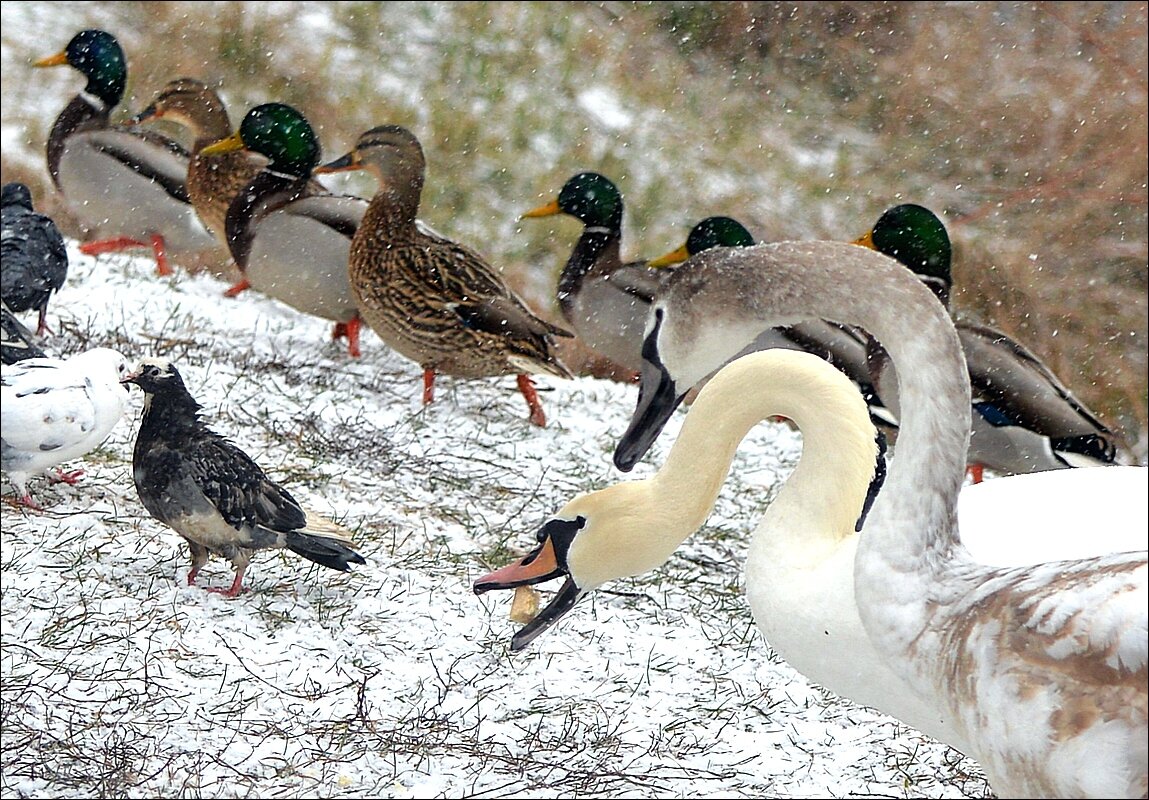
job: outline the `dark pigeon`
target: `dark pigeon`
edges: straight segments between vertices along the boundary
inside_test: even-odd
[[[2,199],[0,245],[0,294],[5,305],[15,314],[35,309],[39,314],[37,335],[41,336],[47,331],[46,316],[49,297],[63,286],[68,271],[68,257],[64,240],[55,223],[51,218],[34,210],[30,191],[25,184],[13,182],[4,184],[1,191]]]
[[[40,348],[36,338],[9,310],[5,305],[0,310],[0,327],[2,327],[2,340],[0,340],[0,353],[3,365],[11,365],[23,360],[33,358],[44,358],[47,354]]]
[[[192,561],[187,584],[192,585],[211,553],[230,560],[237,571],[230,589],[207,589],[231,597],[240,594],[242,579],[254,550],[285,548],[328,568],[348,572],[351,563],[366,564],[365,559],[354,550],[349,531],[302,508],[286,490],[274,483],[246,453],[208,427],[200,417],[201,405],[192,397],[175,367],[165,359],[147,358],[124,381],[137,384],[146,394],[145,408],[133,455],[133,478],[141,501],[153,517],[174,529],[188,541]]]

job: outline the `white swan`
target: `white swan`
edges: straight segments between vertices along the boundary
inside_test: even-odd
[[[568,580],[550,605],[513,637],[512,650],[522,649],[572,608],[579,598],[611,579],[641,574],[661,565],[703,523],[711,511],[739,443],[757,422],[776,415],[788,417],[800,428],[804,442],[798,466],[767,509],[749,544],[745,568],[747,597],[756,622],[771,646],[809,679],[897,717],[963,751],[967,745],[958,729],[915,695],[884,663],[865,635],[853,598],[853,562],[858,536],[854,533],[879,463],[876,432],[861,394],[850,380],[819,357],[798,350],[770,349],[741,357],[718,372],[699,393],[663,466],[652,478],[621,483],[575,498],[540,528],[540,548],[521,561],[483,577],[474,583],[476,592],[536,583],[565,574]]]
[[[972,559],[962,544],[955,518],[969,436],[969,384],[958,336],[946,311],[927,288],[894,260],[848,245],[827,242],[789,243],[704,252],[668,280],[651,307],[638,407],[615,455],[615,463],[626,470],[643,455],[688,387],[739,351],[761,328],[813,317],[863,327],[886,347],[898,372],[903,414],[896,458],[858,541],[854,570],[856,607],[874,648],[958,737],[949,741],[980,762],[1000,796],[1145,797],[1147,789],[1146,660],[1149,645],[1144,528],[1127,532],[1138,552],[1009,568],[992,567]],[[1118,525],[1124,508],[1145,506],[1146,479],[1133,499],[1093,486],[1074,500],[1107,511],[1109,524]],[[1047,520],[1039,535],[1050,541],[1091,534]],[[867,687],[848,683],[825,685],[852,698]],[[871,705],[889,710],[889,699]],[[776,623],[790,631],[790,619]]]

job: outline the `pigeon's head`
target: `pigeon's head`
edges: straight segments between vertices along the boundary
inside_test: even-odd
[[[130,373],[127,358],[117,350],[106,347],[97,347],[76,354],[68,358],[66,362],[69,368],[73,368],[89,377],[89,383],[95,382],[105,386],[110,384],[114,386],[117,381],[122,385]],[[125,384],[124,389],[129,389]]]
[[[149,357],[140,360],[135,369],[127,373],[122,379],[122,383],[133,383],[140,387],[146,394],[155,394],[176,389],[186,391],[180,374],[169,360],[157,357]]]
[[[25,184],[17,182],[5,183],[0,191],[0,203],[5,208],[13,206],[18,206],[30,211],[33,210],[33,206],[31,194],[29,189]]]

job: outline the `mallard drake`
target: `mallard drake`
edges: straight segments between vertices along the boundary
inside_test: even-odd
[[[1007,491],[991,532],[959,529],[959,503],[969,438],[969,379],[954,323],[929,290],[894,259],[841,242],[784,242],[706,251],[672,274],[653,301],[638,405],[615,454],[615,464],[626,471],[645,453],[688,388],[732,357],[764,327],[799,319],[826,319],[863,328],[885,344],[898,370],[904,405],[897,453],[864,519],[866,489],[874,475],[873,433],[855,392],[820,361],[801,354],[760,353],[746,358],[804,357],[806,379],[835,380],[839,388],[788,387],[780,372],[751,374],[711,404],[705,388],[684,423],[681,437],[701,438],[705,446],[669,460],[656,477],[602,490],[599,503],[575,500],[540,530],[532,556],[476,582],[476,591],[567,576],[568,582],[539,617],[540,630],[598,583],[658,566],[702,520],[745,430],[789,396],[787,414],[803,425],[804,453],[789,481],[773,499],[747,554],[747,596],[759,628],[783,636],[814,668],[839,677],[825,686],[848,696],[865,692],[877,708],[924,710],[925,717],[905,720],[924,729],[938,728],[981,765],[999,797],[1144,797],[1146,790],[1146,641],[1149,610],[1145,543],[1146,469],[1124,467],[999,478],[1050,483],[1042,503],[1114,504],[1106,523],[1126,528],[1137,550],[1084,557],[1000,567],[977,558],[963,540],[1009,535],[1009,529],[1032,514],[1043,523],[1034,545],[1087,536],[1088,531],[1015,501]],[[834,545],[860,523],[852,554]],[[788,564],[789,583],[771,581],[775,560]],[[774,393],[772,409],[755,405],[762,392]],[[875,674],[854,669],[854,659],[879,666]],[[853,392],[855,409],[846,412],[839,402]],[[707,413],[686,431],[700,402]],[[641,548],[634,546],[635,535],[652,539]],[[852,456],[838,454],[848,441]]]
[[[524,213],[521,218],[537,218],[565,213],[582,221],[585,227],[560,275],[557,288],[557,301],[564,318],[578,336],[592,349],[635,374],[641,365],[641,341],[650,298],[667,273],[649,267],[644,261],[623,262],[621,258],[621,229],[624,206],[621,193],[612,181],[597,172],[581,172],[568,179],[554,200]]]
[[[61,289],[67,276],[68,264],[67,249],[62,235],[51,218],[34,210],[30,189],[22,183],[12,182],[3,185],[0,196],[0,292],[5,308],[17,313],[33,310],[38,312],[37,336],[42,336],[48,329],[46,321],[48,303],[53,293]]]
[[[196,212],[207,229],[212,232],[223,246],[227,247],[225,219],[230,203],[239,192],[250,183],[267,163],[267,158],[251,150],[236,150],[205,156],[202,151],[209,145],[228,138],[233,131],[226,109],[217,92],[201,81],[191,78],[179,78],[170,82],[159,91],[148,106],[129,121],[134,125],[163,119],[185,127],[192,136],[191,154],[187,174],[187,191]]]
[[[880,421],[885,432],[891,432],[888,412],[881,406],[871,382],[866,356],[867,337],[860,331],[822,320],[813,320],[779,328],[765,329],[740,355],[773,347],[810,352],[828,361],[854,381],[866,399],[876,420]],[[745,247],[755,244],[754,238],[742,223],[728,216],[712,216],[702,220],[691,229],[683,246],[649,261],[650,267],[659,268],[682,262],[697,254],[714,247]]]
[[[1117,457],[1116,436],[1030,350],[996,329],[957,318],[955,324],[965,353],[973,400],[969,463],[972,479],[979,483],[985,466],[1004,475],[1073,467],[1115,464]],[[869,232],[855,242],[889,255],[911,269],[934,293],[951,314],[950,297],[952,283],[950,239],[942,221],[926,207],[903,203],[884,212]],[[898,414],[897,379],[883,348],[871,339],[868,346],[871,372],[880,397]]]
[[[153,131],[110,123],[110,115],[121,99],[127,79],[126,59],[116,38],[103,30],[87,29],[76,34],[61,53],[35,62],[34,67],[69,65],[88,78],[84,90],[74,97],[56,119],[47,142],[47,165],[54,184],[83,223],[107,238],[85,243],[79,249],[88,256],[135,247],[152,248],[160,275],[171,274],[167,252],[199,252],[215,247],[215,241],[201,223],[190,201],[186,185],[189,153],[176,142]]]
[[[229,589],[208,588],[231,598],[242,592],[242,580],[253,552],[263,549],[288,549],[320,565],[340,571],[349,571],[351,564],[366,564],[366,559],[355,550],[348,530],[303,508],[288,491],[270,479],[250,456],[230,441],[211,430],[200,415],[201,406],[189,392],[177,368],[165,359],[147,358],[122,379],[126,388],[129,383],[139,386],[148,397],[133,451],[133,477],[141,502],[153,517],[172,528],[188,542],[192,564],[186,582],[191,586],[212,553],[231,560],[236,572]]]
[[[411,131],[398,125],[383,125],[362,133],[352,151],[316,169],[320,173],[366,169],[381,183],[352,242],[349,266],[351,281],[363,318],[387,345],[424,368],[424,404],[432,402],[435,373],[471,378],[516,374],[518,385],[528,404],[530,423],[545,427],[546,418],[528,373],[541,372],[564,378],[573,377],[554,353],[553,337],[573,334],[536,316],[477,251],[420,227],[415,223],[425,179],[425,157],[419,141]]]
[[[367,199],[331,193],[312,179],[312,170],[319,163],[320,147],[311,126],[301,112],[283,103],[268,103],[251,108],[234,134],[198,151],[201,157],[214,158],[221,154],[249,150],[265,156],[269,161],[234,197],[227,210],[224,226],[230,252],[243,278],[226,292],[232,297],[251,287],[304,313],[336,321],[333,337],[347,336],[349,354],[358,357],[361,320],[348,275],[348,260],[352,239],[368,207]]]

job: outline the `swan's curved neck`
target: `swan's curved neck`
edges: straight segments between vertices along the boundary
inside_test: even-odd
[[[900,617],[866,620],[867,627],[887,631],[891,636],[909,640],[920,631],[936,591],[932,568],[946,562],[959,543],[955,511],[963,477],[970,429],[970,386],[962,349],[950,315],[929,289],[898,262],[852,245],[825,242],[783,243],[731,250],[710,273],[728,319],[735,318],[746,336],[764,321],[785,324],[812,317],[858,326],[874,336],[889,354],[897,374],[901,416],[897,445],[887,478],[862,531],[855,566],[859,608],[886,609]],[[768,292],[746,293],[744,286],[766,279]]]
[[[876,466],[877,446],[865,402],[852,383],[818,357],[797,351],[774,349],[750,354],[727,366],[708,383],[695,401],[661,470],[652,478],[612,486],[587,504],[614,503],[616,525],[602,532],[593,556],[577,568],[575,547],[571,552],[572,573],[583,587],[592,587],[620,576],[641,574],[662,564],[706,520],[729,472],[739,443],[757,423],[772,416],[784,416],[796,422],[803,436],[802,453],[796,468],[765,512],[773,519],[794,520],[795,525],[771,524],[772,536],[789,535],[801,540],[801,552],[812,553],[831,548],[842,538],[851,535],[861,513]],[[581,512],[571,509],[570,518]]]
[[[809,527],[830,533],[835,539],[851,534],[860,515],[876,465],[877,449],[875,432],[862,397],[851,382],[816,356],[795,351],[767,350],[739,359],[708,383],[696,399],[665,462],[651,483],[666,504],[685,505],[691,531],[701,526],[712,507],[725,480],[739,444],[756,424],[775,415],[791,419],[801,431],[803,445],[800,461],[770,507],[800,506],[815,522]]]

